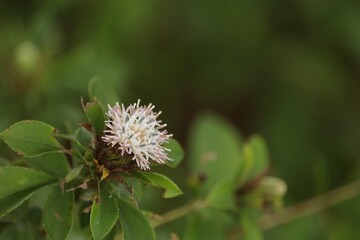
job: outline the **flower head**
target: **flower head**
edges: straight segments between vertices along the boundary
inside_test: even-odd
[[[172,135],[165,130],[161,130],[167,126],[157,119],[161,112],[156,113],[153,110],[155,106],[151,104],[144,106],[140,106],[140,99],[137,102],[125,108],[123,104],[120,106],[118,102],[114,107],[108,106],[110,110],[106,113],[109,119],[106,123],[107,128],[104,132],[103,141],[112,147],[116,147],[121,151],[121,155],[128,154],[132,156],[132,160],[135,160],[138,166],[142,169],[150,169],[150,161],[154,161],[158,163],[163,163],[169,159],[167,151],[171,151],[162,145],[167,142]]]

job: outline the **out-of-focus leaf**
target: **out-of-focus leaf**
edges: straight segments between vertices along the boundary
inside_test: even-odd
[[[235,203],[233,194],[234,192],[234,186],[233,182],[230,181],[225,179],[226,180],[220,181],[211,189],[211,190],[208,196],[207,197],[207,201],[210,206],[220,209],[234,209],[235,207]]]
[[[107,191],[106,186],[102,184],[100,192],[100,201],[98,205],[94,200],[92,207],[90,218],[90,226],[92,234],[94,240],[100,240],[105,238],[109,234],[116,222],[118,218],[119,214],[119,209],[115,197]]]
[[[143,187],[143,183],[132,177],[129,177],[124,179],[127,186],[126,188],[129,188],[131,189],[131,193],[130,194],[134,197],[139,201],[140,201],[142,195]],[[123,196],[127,194],[125,193],[129,194],[129,190],[127,189],[126,190],[124,193],[121,193],[121,196]]]
[[[168,155],[171,160],[166,161],[166,164],[171,167],[174,168],[175,168],[180,164],[184,157],[184,151],[180,144],[179,145],[178,141],[172,138],[171,138],[168,143],[164,144],[164,148],[165,147],[171,150],[168,154]]]
[[[240,223],[243,231],[242,239],[247,240],[262,240],[263,238],[262,232],[257,228],[256,223],[246,216],[243,216]]]
[[[87,147],[92,143],[93,139],[91,133],[86,130],[82,127],[79,127],[75,132],[75,138],[78,142],[80,144],[84,147]]]
[[[30,240],[35,240],[32,235],[32,229],[30,228],[30,224],[27,222],[18,222],[20,223],[10,225],[5,227],[2,230],[0,234],[0,240],[25,240],[23,239]]]
[[[100,100],[102,104],[107,104],[114,105],[117,101],[118,103],[119,99],[113,87],[107,83],[107,81],[100,76],[95,76],[90,80],[88,88],[89,96],[91,101],[95,99],[95,98]]]
[[[255,178],[260,174],[266,171],[269,166],[269,160],[268,153],[265,141],[261,136],[257,135],[253,135],[243,146],[243,152],[244,168],[240,169],[238,178],[237,182],[239,187],[240,186],[247,181],[249,181]]]
[[[183,235],[183,240],[195,240],[199,239],[214,240],[225,240],[226,238],[223,229],[221,229],[221,227],[210,220],[206,219],[206,220],[201,218],[198,216],[191,216],[188,221],[187,224],[186,228]]]
[[[26,160],[32,168],[36,169],[37,170],[42,171],[50,175],[59,178],[64,178],[67,174],[69,172],[69,168],[67,160],[64,154],[60,152],[49,152],[51,153],[47,153],[34,157],[32,157],[26,158]]]
[[[30,222],[33,226],[40,227],[42,226],[42,218],[43,212],[41,208],[37,207],[32,207],[29,211],[27,215]]]
[[[43,239],[44,235],[43,230],[42,232],[43,226],[43,220],[42,222],[43,216],[43,211],[42,209],[37,207],[32,207],[34,208],[30,208],[27,214],[27,220],[32,230],[34,240],[38,240]]]
[[[10,161],[7,160],[7,159],[0,157],[0,166],[6,166],[11,165]]]
[[[32,188],[30,189],[18,192],[4,198],[0,199],[0,218],[18,207],[25,201],[33,195],[34,193],[38,188]]]
[[[103,132],[105,125],[105,117],[103,108],[98,100],[95,99],[94,102],[90,102],[88,103],[84,106],[84,110],[90,123],[92,124],[92,128],[93,128],[97,136],[101,136],[103,133]]]
[[[90,211],[88,211],[89,206],[89,202],[88,202],[83,201],[79,203],[78,212],[78,218],[79,228],[82,229],[83,229],[89,226],[90,222]]]
[[[74,204],[74,192],[63,192],[60,187],[56,187],[53,191],[49,196],[45,205],[44,212],[44,217],[43,219],[46,230],[51,239],[56,240],[65,240],[69,235],[71,231],[72,227],[74,223],[74,216],[73,212]]]
[[[81,172],[81,171],[83,168],[82,164],[81,166],[76,167],[71,170],[66,176],[65,179],[65,183],[68,183],[75,179]]]
[[[116,224],[115,224],[111,231],[110,230],[109,235],[108,233],[104,239],[105,240],[113,240],[115,238],[117,227],[116,229]]]
[[[39,188],[48,184],[54,183],[57,179],[45,174],[28,168],[11,166],[6,167],[0,167],[0,182],[4,184],[0,184],[0,199],[5,198],[19,192],[35,188]]]
[[[228,123],[220,117],[213,114],[205,113],[196,118],[190,134],[189,149],[189,170],[192,175],[197,176],[201,176],[205,178],[205,184],[204,188],[205,192],[209,192],[212,187],[217,184],[218,181],[226,179],[230,181],[235,181],[239,170],[242,166],[241,139],[236,130]]]
[[[119,210],[119,216],[120,222],[122,226],[124,236],[124,240],[141,240],[145,239],[150,240],[154,240],[156,239],[154,230],[147,218],[141,213],[141,211],[125,201],[121,199],[117,199]]]
[[[138,172],[132,171],[131,174],[145,183],[153,186],[162,188],[165,190],[163,196],[165,198],[171,198],[183,194],[179,187],[170,179],[167,177],[161,174],[152,172]]]
[[[16,123],[7,129],[0,133],[0,137],[9,147],[15,151],[28,157],[36,156],[48,152],[52,152],[62,150],[62,147],[56,140],[52,135],[52,134],[56,129],[45,123],[38,121],[27,120]]]
[[[314,238],[314,233],[316,233],[316,239],[356,239],[359,237],[356,233],[358,226],[357,222],[355,223],[349,222],[350,224],[347,224],[340,227],[340,229],[327,229],[324,225],[321,215],[316,214],[310,216],[304,217],[295,221],[292,221],[282,226],[276,227],[268,230],[263,233],[265,239],[286,239],[297,240],[310,239]],[[330,235],[333,231],[337,232],[333,235]],[[355,234],[350,231],[355,229]],[[351,228],[351,224],[355,224],[352,226]],[[331,226],[339,227],[335,225]]]

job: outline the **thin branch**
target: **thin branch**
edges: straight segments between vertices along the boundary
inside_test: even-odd
[[[293,206],[285,208],[276,213],[269,213],[262,216],[258,221],[258,225],[261,230],[267,230],[290,222],[319,212],[327,208],[343,202],[355,197],[360,194],[360,179],[353,182],[330,191],[321,195],[315,197]],[[156,219],[152,220],[152,224],[154,227],[158,227],[164,224],[204,208],[208,207],[207,201],[199,200],[168,212]],[[241,229],[238,227],[230,230],[232,236],[237,236],[241,234]]]
[[[201,201],[199,200],[176,209],[170,211],[162,215],[157,219],[152,220],[152,224],[154,227],[158,227],[166,223],[189,214],[195,211],[208,207],[208,205],[205,201]]]
[[[283,209],[276,213],[263,215],[258,222],[259,229],[265,230],[276,227],[307,216],[317,213],[327,208],[355,197],[360,194],[360,179],[353,182],[330,191],[305,201],[294,206],[288,207]]]

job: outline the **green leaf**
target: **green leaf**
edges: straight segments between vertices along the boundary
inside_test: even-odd
[[[81,146],[85,147],[86,148],[92,143],[93,139],[91,133],[82,127],[79,127],[75,132],[75,138]]]
[[[164,147],[169,149],[171,150],[168,154],[168,155],[171,160],[167,161],[166,162],[167,165],[173,168],[175,168],[180,164],[184,157],[184,151],[180,144],[179,145],[178,141],[172,138],[171,138],[168,143],[164,144]]]
[[[109,233],[111,231],[117,220],[119,215],[119,209],[116,201],[114,196],[108,192],[105,186],[106,185],[102,185],[100,191],[100,202],[98,205],[94,200],[92,207],[90,218],[90,226],[92,234],[94,240],[100,240],[105,238]]]
[[[50,176],[40,172],[38,172],[29,168],[10,166],[5,167],[0,167],[0,182],[3,184],[0,184],[0,200],[18,192],[35,188],[39,188],[41,187],[55,182],[57,179]]]
[[[226,180],[219,181],[213,188],[209,194],[207,198],[207,201],[209,205],[215,208],[226,210],[235,208],[234,193],[234,186],[233,182],[230,181],[225,179]]]
[[[196,240],[200,239],[213,240],[225,240],[226,238],[223,232],[224,232],[219,225],[207,219],[203,219],[199,216],[191,216],[189,219],[182,239],[185,240]]]
[[[63,193],[60,187],[56,187],[49,196],[45,205],[44,210],[44,214],[43,218],[45,228],[49,236],[54,240],[62,240],[66,239],[69,235],[71,231],[72,227],[74,223],[74,216],[73,212],[74,204],[74,192],[65,192]]]
[[[70,172],[66,175],[65,179],[65,183],[68,183],[75,179],[80,174],[82,169],[83,169],[83,165],[76,167],[70,170]]]
[[[6,159],[2,157],[0,157],[0,166],[6,166],[11,165],[11,162]]]
[[[107,104],[113,105],[117,102],[119,101],[119,97],[117,95],[116,91],[114,91],[114,87],[110,84],[109,85],[108,81],[100,76],[94,76],[90,81],[88,87],[88,91],[90,100],[99,99],[102,103]]]
[[[34,157],[25,158],[29,165],[33,168],[37,170],[42,171],[50,175],[61,179],[65,177],[69,171],[69,168],[67,160],[64,154],[59,152],[50,152],[52,153],[47,153]]]
[[[237,177],[239,170],[242,166],[241,137],[237,134],[237,130],[230,124],[220,117],[214,114],[204,113],[196,118],[191,131],[189,142],[189,171],[194,176],[201,176],[206,180],[201,191],[206,194],[219,181],[225,178],[233,182]]]
[[[28,157],[36,156],[47,152],[51,152],[58,151],[63,149],[61,145],[60,145],[52,135],[52,133],[56,131],[56,129],[45,123],[38,121],[33,121],[27,120],[25,121],[17,122],[9,128],[0,133],[0,137],[11,149]]]
[[[82,159],[84,154],[89,150],[89,146],[94,142],[94,136],[87,130],[83,127],[81,127],[76,130],[74,135],[74,139],[72,142],[72,154],[78,158],[78,159]]]
[[[262,232],[258,229],[255,222],[248,217],[244,215],[241,219],[240,224],[242,228],[243,234],[242,239],[247,240],[262,240],[263,238]]]
[[[105,126],[105,118],[104,111],[99,101],[95,99],[95,100],[96,101],[87,103],[84,107],[84,110],[90,123],[92,124],[92,128],[93,128],[97,136],[101,136],[103,133]]]
[[[0,200],[0,218],[12,211],[18,207],[25,201],[33,195],[38,188],[32,188],[27,190],[21,191],[1,199]]]
[[[172,180],[165,176],[161,174],[152,172],[136,172],[134,171],[130,173],[139,179],[143,182],[150,185],[157,187],[163,188],[165,190],[163,196],[165,198],[172,198],[177,196],[183,194],[183,193],[180,189]]]
[[[114,226],[110,232],[110,233],[106,235],[107,236],[103,239],[106,240],[114,240],[114,239],[116,235],[117,229],[115,224]]]
[[[122,226],[124,236],[124,240],[154,240],[156,239],[154,230],[147,218],[143,214],[140,210],[136,208],[132,205],[121,199],[117,199],[119,210],[119,214],[120,222]]]
[[[0,234],[0,240],[25,240],[23,239],[30,240],[34,240],[33,236],[32,235],[33,230],[31,228],[31,224],[30,226],[29,222],[18,222],[15,224],[5,225]]]
[[[248,181],[251,181],[259,175],[265,172],[269,165],[269,160],[268,153],[265,141],[261,136],[257,135],[253,135],[243,146],[243,153],[244,165],[242,169],[240,170],[239,177],[237,181],[239,186],[243,184]]]

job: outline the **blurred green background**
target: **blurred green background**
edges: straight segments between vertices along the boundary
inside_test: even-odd
[[[0,8],[0,131],[21,119],[38,119],[64,130],[65,119],[74,125],[85,121],[81,108],[80,99],[87,96],[87,84],[93,76],[104,78],[104,87],[115,90],[127,105],[140,97],[143,103],[151,102],[164,112],[162,118],[168,125],[169,130],[186,147],[188,130],[195,115],[203,109],[210,109],[221,114],[240,129],[245,137],[255,132],[263,135],[267,141],[272,158],[272,174],[284,178],[288,184],[287,205],[293,204],[359,178],[360,172],[360,2],[352,0],[332,1],[286,1],[282,0],[270,1],[261,0],[251,1],[161,1],[100,1],[88,0],[18,1],[1,0]],[[265,232],[265,239],[356,239],[360,233],[360,197],[321,213]],[[181,171],[172,172],[174,178],[184,182],[187,175],[184,165]],[[0,147],[3,156],[9,156],[10,152],[1,142]]]

